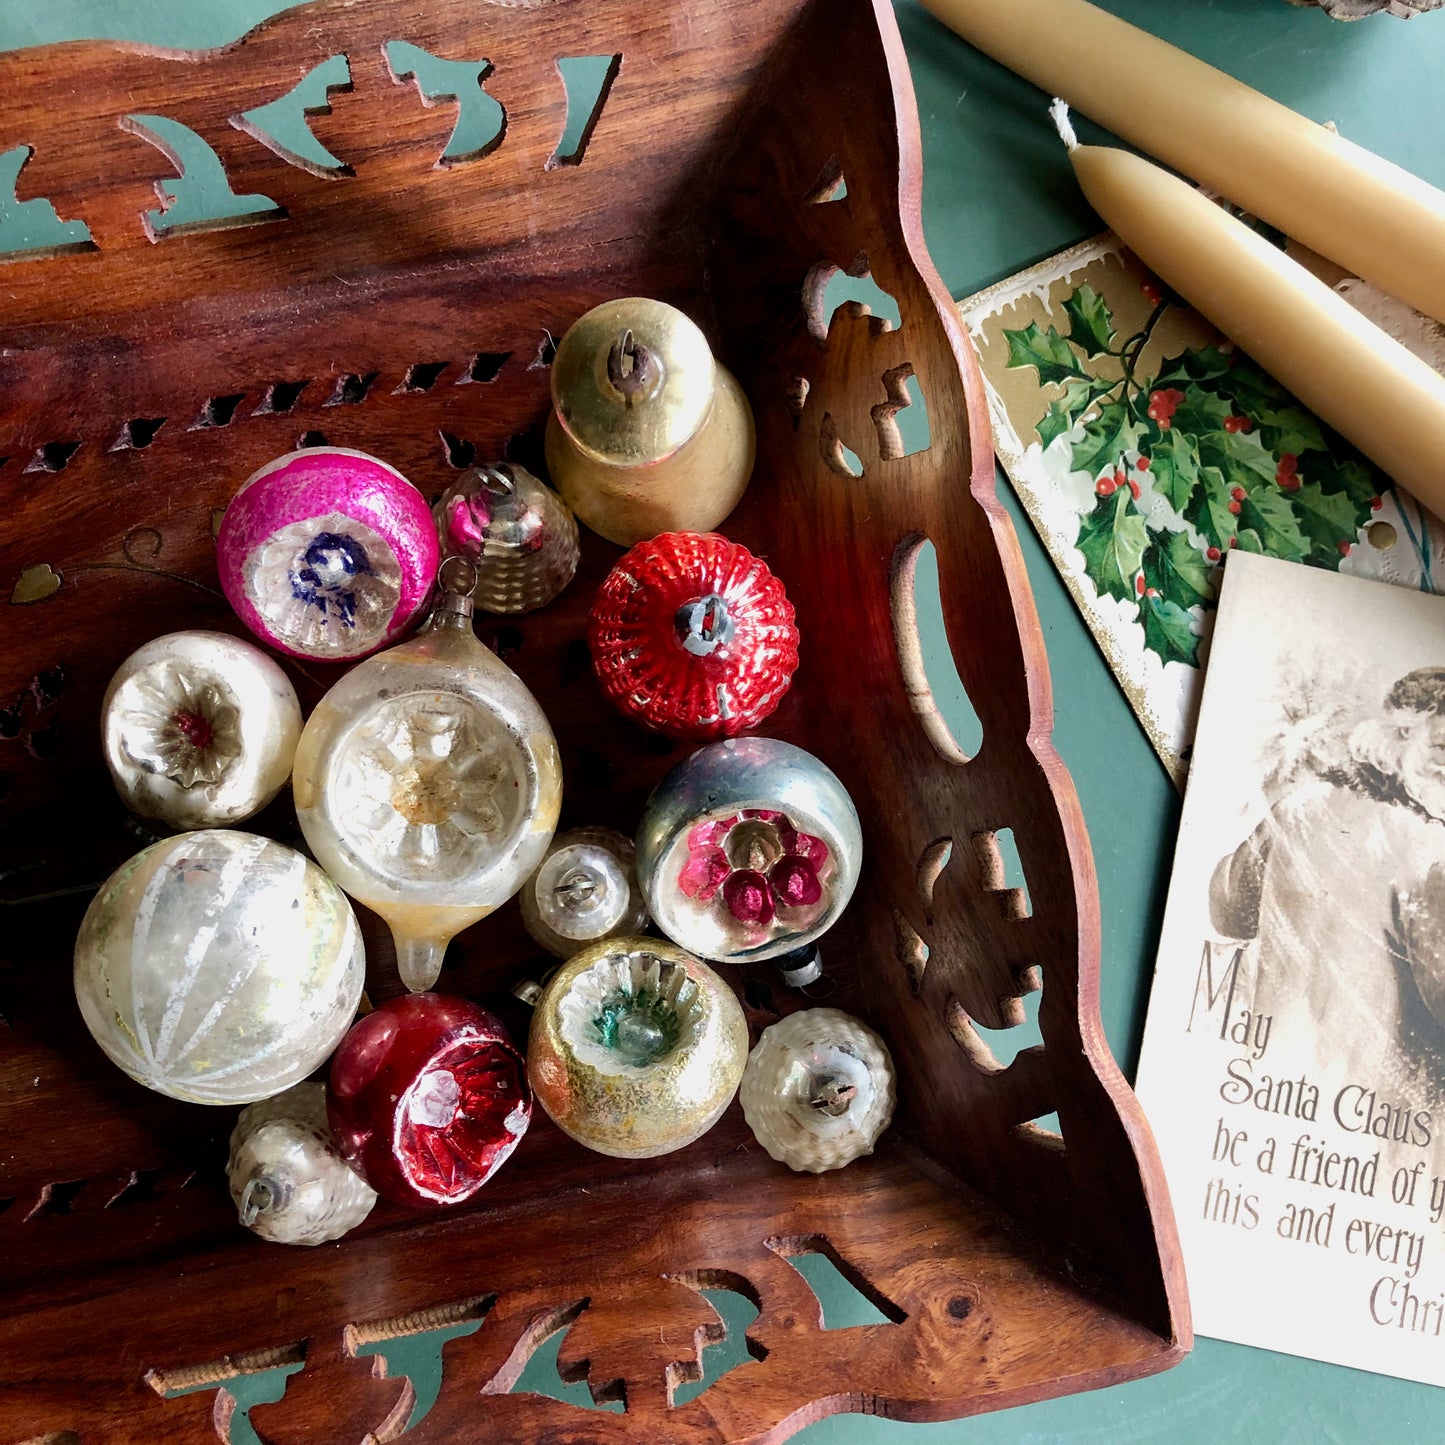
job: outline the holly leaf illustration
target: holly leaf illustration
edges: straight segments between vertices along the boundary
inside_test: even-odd
[[[1069,339],[1091,357],[1107,353],[1111,348],[1115,334],[1113,319],[1105,302],[1091,286],[1086,284],[1079,287],[1064,303],[1064,309],[1070,319]]]
[[[1190,614],[1173,601],[1163,596],[1153,597],[1145,596],[1141,612],[1146,647],[1157,654],[1164,663],[1178,662],[1197,667],[1199,638],[1192,630]]]
[[[1085,558],[1085,569],[1100,594],[1130,601],[1136,600],[1136,584],[1148,538],[1144,517],[1133,504],[1132,494],[1126,486],[1099,500],[1092,512],[1083,517],[1076,545]]]
[[[1149,474],[1153,491],[1167,500],[1176,512],[1183,513],[1198,483],[1199,461],[1194,439],[1176,428],[1162,434],[1157,444],[1151,449]]]
[[[1265,553],[1265,546],[1258,533],[1251,529],[1246,528],[1237,532],[1234,542],[1237,549],[1261,555]]]
[[[1392,484],[1387,476],[1372,464],[1348,456],[1342,459],[1336,454],[1318,454],[1301,461],[1299,474],[1303,480],[1317,482],[1323,492],[1339,492],[1349,497],[1356,507],[1358,520],[1362,523],[1374,497],[1387,493]]]
[[[1354,543],[1361,520],[1355,504],[1343,492],[1325,493],[1317,483],[1305,483],[1289,499],[1301,530],[1309,538],[1312,559],[1337,568],[1342,555],[1339,550],[1340,543]]]
[[[1212,604],[1216,594],[1210,565],[1184,532],[1148,529],[1149,546],[1144,555],[1142,565],[1146,586],[1186,611],[1192,606]]]
[[[1242,486],[1247,489],[1261,483],[1273,489],[1278,467],[1277,459],[1265,451],[1256,437],[1220,430],[1200,435],[1198,443],[1201,462],[1218,467],[1231,487]]]
[[[1116,383],[1097,379],[1086,380],[1074,379],[1064,384],[1062,394],[1052,402],[1047,413],[1036,429],[1045,449],[1059,436],[1070,430],[1098,397],[1113,388]]]
[[[1310,552],[1310,547],[1288,500],[1272,483],[1248,490],[1241,502],[1238,525],[1241,530],[1250,530],[1257,534],[1265,552],[1269,555],[1289,560],[1301,560]]]
[[[1258,424],[1258,435],[1262,446],[1277,458],[1286,453],[1299,457],[1311,451],[1325,452],[1329,447],[1320,424],[1314,416],[1297,406],[1263,407],[1255,417]]]
[[[1232,500],[1231,488],[1222,471],[1216,465],[1201,466],[1199,474],[1200,485],[1185,512],[1185,516],[1208,541],[1222,552],[1227,549],[1238,528],[1238,516],[1230,511],[1229,504]]]
[[[1185,351],[1178,356],[1164,361],[1153,384],[1155,388],[1177,387],[1184,390],[1188,382],[1205,383],[1228,374],[1234,365],[1230,356],[1214,345]]]
[[[1183,388],[1186,397],[1175,410],[1172,420],[1172,429],[1181,430],[1202,442],[1207,437],[1216,433],[1225,437],[1223,426],[1225,418],[1231,414],[1230,404],[1220,396],[1191,383]]]
[[[1123,454],[1132,447],[1142,434],[1142,429],[1124,402],[1116,399],[1102,405],[1096,415],[1086,423],[1082,438],[1073,448],[1071,467],[1095,476],[1107,466],[1112,468],[1122,463]]]
[[[1087,379],[1067,341],[1052,327],[1042,332],[1036,322],[1031,322],[1022,330],[1004,329],[1009,348],[1008,367],[1035,366],[1042,383],[1062,384],[1072,378]]]

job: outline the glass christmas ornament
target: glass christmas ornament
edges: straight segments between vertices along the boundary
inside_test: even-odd
[[[680,1149],[711,1129],[733,1099],[747,1055],[748,1033],[742,1009],[727,984],[705,964],[662,940],[633,937],[608,939],[581,951],[561,966],[546,985],[536,1006],[528,1046],[528,1074],[536,1097],[560,1128],[583,1146],[614,1157],[652,1157]]]
[[[429,597],[439,558],[436,530],[426,501],[400,472],[372,456],[345,448],[315,447],[288,453],[255,472],[243,485],[224,512],[217,539],[219,575],[224,592],[240,618],[261,640],[291,655],[331,661],[359,658],[395,639],[409,627]]]
[[[292,849],[265,838],[236,831],[205,830],[161,840],[127,861],[104,883],[83,918],[74,953],[74,986],[84,1022],[111,1060],[138,1082],[172,1097],[196,1103],[238,1105],[273,1096],[307,1076],[328,1057],[354,1018],[364,983],[365,950],[346,896],[316,865]]]
[[[346,891],[391,924],[402,980],[413,991],[428,989],[438,978],[446,945],[454,935],[505,903],[536,869],[555,831],[561,800],[561,764],[554,737],[539,704],[519,678],[476,638],[471,623],[472,564],[453,557],[443,567],[444,596],[423,634],[355,667],[325,695],[304,727],[294,763],[293,788],[299,823],[315,857]]]
[[[776,576],[745,548],[717,534],[669,533],[638,544],[625,555],[603,582],[589,617],[589,642],[595,670],[605,693],[619,710],[657,732],[680,740],[705,741],[751,731],[777,708],[797,667],[799,639],[792,606]]]
[[[545,451],[552,482],[579,520],[610,541],[626,547],[668,530],[710,531],[732,512],[747,486],[754,462],[755,430],[747,400],[733,376],[714,359],[703,333],[683,312],[661,302],[634,297],[606,302],[583,315],[561,339],[551,369],[553,410],[548,424]]]
[[[674,942],[705,959],[734,962],[773,959],[803,947],[831,927],[852,897],[862,861],[862,836],[856,809],[838,777],[811,753],[775,738],[730,739],[699,749],[663,779],[647,803],[637,837],[637,871],[648,908],[658,927]]]
[[[462,998],[421,992],[390,999],[354,1025],[333,1058],[327,1094],[329,1121],[339,1150],[379,1194],[395,1203],[419,1207],[457,1204],[480,1189],[517,1147],[531,1120],[531,1100],[524,1063],[501,1022],[489,1012]]]
[[[159,637],[129,656],[113,677],[102,704],[102,742],[107,763],[122,801],[135,813],[181,830],[231,825],[256,814],[272,800],[289,777],[302,720],[295,690],[278,665],[252,645],[228,635],[206,631],[183,631]]]
[[[472,600],[485,612],[518,615],[546,606],[566,588],[575,574],[580,556],[577,523],[564,503],[538,479],[521,466],[505,463],[470,471],[444,494],[434,509],[442,553],[464,556],[477,564],[477,578]]]
[[[568,958],[590,944],[609,937],[642,934],[649,920],[636,879],[633,842],[614,830],[598,827],[576,829],[555,837],[539,868],[524,885],[520,898],[523,922],[532,939],[559,958]]]
[[[243,1110],[231,1135],[227,1170],[230,1193],[242,1224],[267,1241],[297,1245],[315,1245],[339,1238],[366,1219],[378,1195],[343,1158],[332,1137],[327,1116],[325,1085],[318,1083],[301,1083],[273,1098],[255,1103]]]
[[[892,1117],[895,1104],[895,1071],[884,1040],[859,1020],[837,1009],[819,1008],[791,1014],[765,1030],[748,1058],[739,1094],[744,1114],[756,1138],[771,1157],[797,1171],[819,1173],[843,1166],[871,1151]]]

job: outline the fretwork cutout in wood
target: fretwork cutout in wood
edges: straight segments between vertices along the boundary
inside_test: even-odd
[[[331,154],[317,138],[308,123],[311,117],[331,114],[331,93],[352,91],[353,85],[348,57],[339,53],[318,64],[285,96],[230,118],[232,124],[292,165],[322,179],[337,179],[355,174],[351,167]]]
[[[492,62],[486,59],[475,62],[440,58],[406,40],[391,40],[384,48],[386,63],[397,85],[413,80],[423,104],[429,107],[444,103],[455,103],[458,108],[457,119],[447,145],[435,164],[444,168],[483,158],[501,145],[506,133],[506,112],[499,102],[484,89],[484,82],[493,70]]]

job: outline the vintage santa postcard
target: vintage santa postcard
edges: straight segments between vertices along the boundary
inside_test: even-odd
[[[1430,1383],[1445,1384],[1445,599],[1249,554],[1236,553],[1226,566],[1136,1087],[1157,1135],[1177,1217],[1199,1333]]]

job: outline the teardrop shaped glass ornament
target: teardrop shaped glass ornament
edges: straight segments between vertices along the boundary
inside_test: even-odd
[[[580,556],[577,524],[566,504],[528,470],[514,464],[504,463],[471,470],[439,499],[434,510],[442,552],[469,558],[478,568],[473,600],[485,612],[515,616],[546,606],[566,588],[575,574]]]
[[[423,634],[355,667],[322,698],[303,731],[295,759],[293,782],[298,820],[316,859],[349,894],[382,916],[392,927],[401,977],[410,990],[426,990],[437,980],[447,942],[510,898],[537,867],[554,833],[561,803],[561,761],[551,726],[527,686],[476,638],[471,625],[473,568],[465,559],[451,558],[443,566],[445,593]]]

